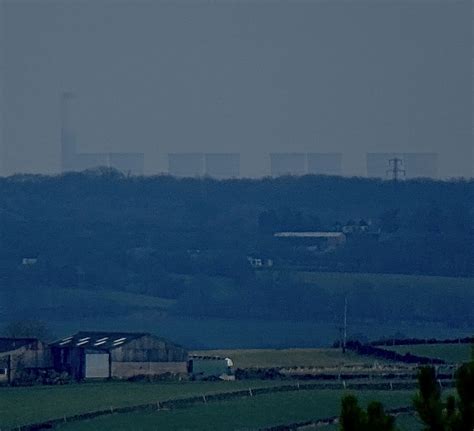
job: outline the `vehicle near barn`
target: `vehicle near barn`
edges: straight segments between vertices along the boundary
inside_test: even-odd
[[[188,369],[191,376],[195,379],[201,379],[218,378],[222,380],[235,380],[234,369],[234,365],[232,359],[226,357],[195,355],[189,355],[189,365]]]

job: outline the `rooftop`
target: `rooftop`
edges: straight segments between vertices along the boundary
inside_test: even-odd
[[[346,235],[341,232],[278,232],[274,234],[275,237],[284,238],[339,238]]]
[[[74,335],[60,339],[52,343],[51,346],[56,347],[81,347],[90,350],[90,349],[97,350],[107,350],[119,347],[128,342],[151,334],[145,333],[108,332],[79,332]]]
[[[0,337],[0,353],[2,353],[15,350],[25,346],[33,344],[38,342],[38,339],[34,338],[16,338],[4,337]]]

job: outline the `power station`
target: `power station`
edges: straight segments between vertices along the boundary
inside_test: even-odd
[[[77,133],[75,121],[76,116],[75,112],[76,98],[75,94],[71,92],[64,92],[61,96],[61,166],[62,172],[79,171],[101,167],[107,167],[116,169],[128,175],[144,175],[144,154],[136,152],[124,152],[84,153],[78,152],[77,139]]]
[[[342,175],[342,153],[317,153],[270,153],[270,166],[271,176],[275,177],[285,175],[291,175],[295,176],[304,175]]]
[[[236,153],[206,153],[204,157],[205,175],[218,179],[223,179],[236,178],[240,177],[240,154]]]
[[[307,153],[307,174],[324,175],[343,175],[342,164],[342,153],[332,152],[334,153]]]
[[[73,92],[64,92],[61,96],[61,166],[62,172],[79,171],[100,167],[111,167],[129,175],[144,175],[144,154],[137,152],[95,152],[87,153],[78,151],[76,123],[77,112],[75,112],[77,99]],[[438,178],[438,155],[434,153],[412,153],[366,153],[367,177],[387,179],[393,178],[393,169],[397,171],[396,179],[429,178]],[[237,178],[241,177],[241,158],[239,153],[168,153],[168,173],[173,176],[180,177],[202,177],[206,176],[218,179],[226,179]],[[293,176],[310,175],[343,175],[342,163],[343,159],[342,153],[335,152],[319,153],[288,152],[288,153],[270,153],[270,174],[274,177],[289,175]],[[393,168],[393,160],[397,160],[397,166]]]
[[[271,176],[275,177],[289,175],[296,176],[303,175],[307,173],[306,161],[306,153],[270,153],[270,168]]]
[[[240,153],[170,153],[168,156],[168,173],[173,176],[180,177],[199,177],[206,176],[218,179],[231,179],[240,177]]]
[[[169,153],[168,156],[168,173],[173,176],[180,177],[200,177],[204,175],[204,157],[202,153]]]

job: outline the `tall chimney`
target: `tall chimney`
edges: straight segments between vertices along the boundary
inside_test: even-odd
[[[5,51],[6,47],[6,20],[3,2],[0,0],[0,176],[8,174],[9,168],[7,161],[8,157],[8,149],[6,139],[5,125],[6,119],[6,115],[5,111],[6,107],[5,99],[6,95],[5,94],[4,71],[6,67]]]
[[[61,166],[62,172],[72,171],[75,167],[76,149],[76,136],[73,123],[72,115],[75,97],[74,93],[70,92],[64,92],[61,96]]]

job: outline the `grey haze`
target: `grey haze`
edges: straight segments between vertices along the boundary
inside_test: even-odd
[[[472,175],[472,6],[470,1],[272,1],[261,0],[219,1],[2,0],[0,11],[0,70],[2,173],[27,172],[54,173],[60,171],[60,93],[68,90],[78,95],[74,114],[78,146],[81,152],[145,152],[145,171],[149,174],[167,171],[167,153],[194,152],[240,153],[242,176],[257,176],[269,174],[269,152],[342,152],[344,173],[364,176],[366,152],[438,152],[441,177]]]

